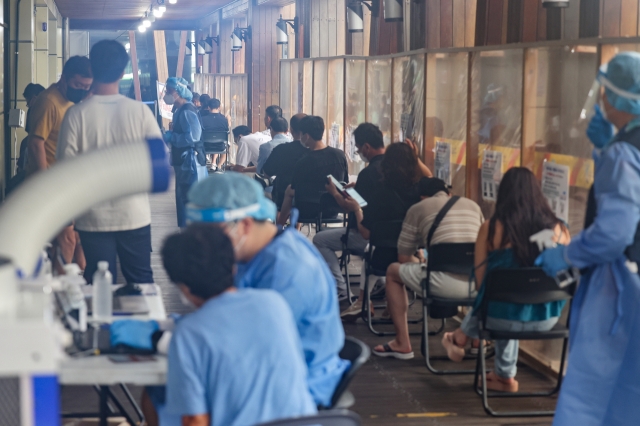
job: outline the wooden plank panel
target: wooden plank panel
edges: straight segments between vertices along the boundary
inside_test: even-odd
[[[638,19],[638,0],[621,0],[621,22],[620,35],[624,37],[637,35]]]
[[[488,6],[487,37],[487,45],[495,45],[502,44],[503,9],[504,0],[488,0]]]
[[[441,8],[440,6],[441,0],[431,0],[427,2],[427,34],[428,48],[439,48],[441,44],[440,39],[441,34],[440,27],[441,20],[440,18]]]
[[[185,54],[187,39],[187,31],[180,31],[180,40],[178,48],[178,54],[176,72],[176,77],[183,77],[183,71]],[[192,47],[192,54],[195,54],[197,49]]]
[[[602,37],[616,37],[620,36],[621,16],[621,0],[603,0],[603,20]]]
[[[537,12],[539,0],[523,0],[522,21],[522,42],[533,42],[537,40],[537,32],[538,14]]]
[[[310,43],[310,57],[318,57],[320,54],[320,4],[321,0],[309,0],[311,4],[311,20]]]
[[[579,38],[580,9],[581,5],[581,0],[573,0],[569,2],[569,7],[564,10],[563,23],[563,31],[562,40],[575,40]]]
[[[537,21],[538,26],[537,33],[537,41],[543,41],[547,39],[547,9],[543,8],[541,2],[538,2],[538,17]]]
[[[522,1],[509,1],[506,2],[508,10],[507,11],[507,25],[506,43],[516,43],[522,41],[523,7]]]
[[[465,36],[464,47],[471,47],[475,46],[476,19],[477,5],[477,0],[465,0],[465,23],[464,28],[465,32]]]
[[[267,68],[267,88],[268,99],[266,106],[274,104],[278,104],[277,94],[278,80],[278,71],[277,67],[278,61],[278,50],[281,50],[280,46],[276,44],[275,25],[279,16],[279,9],[274,7],[270,7],[267,16],[266,40],[270,47],[271,54],[268,55]]]
[[[488,15],[487,17],[488,9],[488,0],[477,0],[476,7],[476,18],[475,34],[474,38],[476,46],[485,46],[487,43],[487,35]]]
[[[453,46],[453,0],[440,0],[440,47],[444,48]]]
[[[336,7],[337,7],[336,14],[336,35],[337,33],[336,42],[337,43],[336,50],[336,56],[346,55],[346,40],[347,36],[346,25],[346,0],[337,0]]]
[[[464,47],[465,43],[465,26],[466,22],[465,15],[466,4],[466,0],[453,0],[453,13],[452,17],[453,31],[453,47]]]
[[[325,0],[322,2],[326,5],[327,11],[326,17],[328,32],[326,33],[327,55],[325,56],[337,56],[337,0]]]
[[[329,39],[330,36],[329,31],[329,9],[328,0],[316,0],[319,4],[319,57],[325,57],[330,56]],[[334,41],[334,49],[335,47],[335,39]],[[334,11],[335,14],[335,8]]]
[[[257,130],[265,130],[263,119],[264,117],[264,109],[266,108],[267,96],[267,75],[265,71],[267,60],[267,52],[270,52],[269,46],[266,45],[267,33],[266,34],[267,16],[260,8],[257,8],[257,12],[259,16],[260,28],[260,39],[256,41],[255,47],[257,47],[259,51],[259,63],[256,71],[261,75],[259,90],[259,108],[256,110],[254,106],[254,113],[258,114]]]

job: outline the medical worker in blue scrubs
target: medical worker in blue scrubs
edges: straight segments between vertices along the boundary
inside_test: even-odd
[[[188,193],[187,218],[188,222],[204,222],[223,226],[234,245],[237,267],[235,283],[237,288],[273,289],[282,295],[291,308],[300,336],[309,373],[308,378],[309,389],[317,405],[327,407],[331,406],[331,398],[339,381],[350,366],[350,362],[342,359],[338,355],[344,344],[344,331],[340,320],[335,281],[324,260],[312,244],[292,226],[286,230],[279,230],[274,223],[276,214],[276,205],[265,197],[262,187],[255,181],[240,173],[229,172],[210,176],[194,185]]]
[[[558,426],[573,425],[588,426],[613,425],[620,426],[640,424],[640,277],[637,272],[640,261],[640,94],[640,53],[625,52],[616,55],[598,75],[597,80],[604,89],[598,106],[586,133],[594,144],[595,175],[593,200],[596,204],[596,215],[592,223],[573,239],[569,245],[545,250],[536,261],[551,276],[556,276],[561,271],[574,267],[580,269],[582,277],[572,304],[570,323],[570,348],[567,373],[561,389],[553,425]],[[615,135],[612,125],[618,130]]]

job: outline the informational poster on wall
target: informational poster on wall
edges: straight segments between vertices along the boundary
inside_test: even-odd
[[[165,84],[157,81],[157,93],[159,113],[161,117],[172,120],[173,116],[172,110],[172,106],[165,103],[163,99],[164,94]]]
[[[447,186],[451,186],[451,143],[436,140],[435,165],[435,176],[445,182]]]
[[[356,151],[355,140],[353,133],[357,126],[352,125],[348,125],[346,130],[345,141],[345,146],[344,150],[348,161],[354,161],[352,162],[360,161],[359,156],[354,152]]]
[[[339,148],[339,142],[340,124],[336,123],[333,123],[330,130],[329,139],[329,146],[333,148]]]
[[[502,176],[502,153],[500,152],[489,150],[483,151],[481,174],[482,194],[483,201],[496,201],[499,186]]]
[[[401,133],[400,140],[404,141],[404,139],[413,139],[413,116],[408,113],[402,113],[401,116]]]
[[[551,208],[559,219],[568,224],[569,218],[569,195],[570,169],[567,165],[562,165],[547,161],[543,163],[542,178],[542,191],[548,201]]]

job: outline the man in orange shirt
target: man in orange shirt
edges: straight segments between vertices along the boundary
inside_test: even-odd
[[[52,85],[38,96],[30,110],[30,116],[27,141],[28,153],[26,168],[27,177],[52,166],[55,162],[58,136],[63,119],[68,109],[73,105],[83,100],[88,94],[93,80],[89,58],[74,55],[65,63],[60,80]],[[65,263],[76,261],[83,270],[87,266],[84,258],[77,234],[72,225],[65,228],[56,239],[62,257]]]

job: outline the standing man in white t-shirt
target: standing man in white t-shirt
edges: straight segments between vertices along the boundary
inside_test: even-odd
[[[119,83],[130,59],[123,45],[114,40],[104,40],[95,44],[90,53],[91,68],[94,74],[93,97],[69,109],[62,123],[56,157],[61,160],[111,146],[131,143],[152,138],[162,139],[161,131],[151,111],[145,104],[133,100],[119,94]],[[92,208],[75,222],[87,260],[84,277],[90,283],[99,261],[107,261],[115,282],[116,276],[116,257],[120,262],[120,266],[127,283],[153,283],[153,275],[150,263],[151,246],[150,209],[147,194],[113,200]]]
[[[249,127],[242,125],[243,126],[238,126],[232,130],[236,144],[238,145],[238,150],[236,156],[236,164],[231,166],[231,170],[243,173],[255,173],[257,168],[259,153],[259,146],[271,140],[271,136],[265,136],[262,132],[251,133]]]

